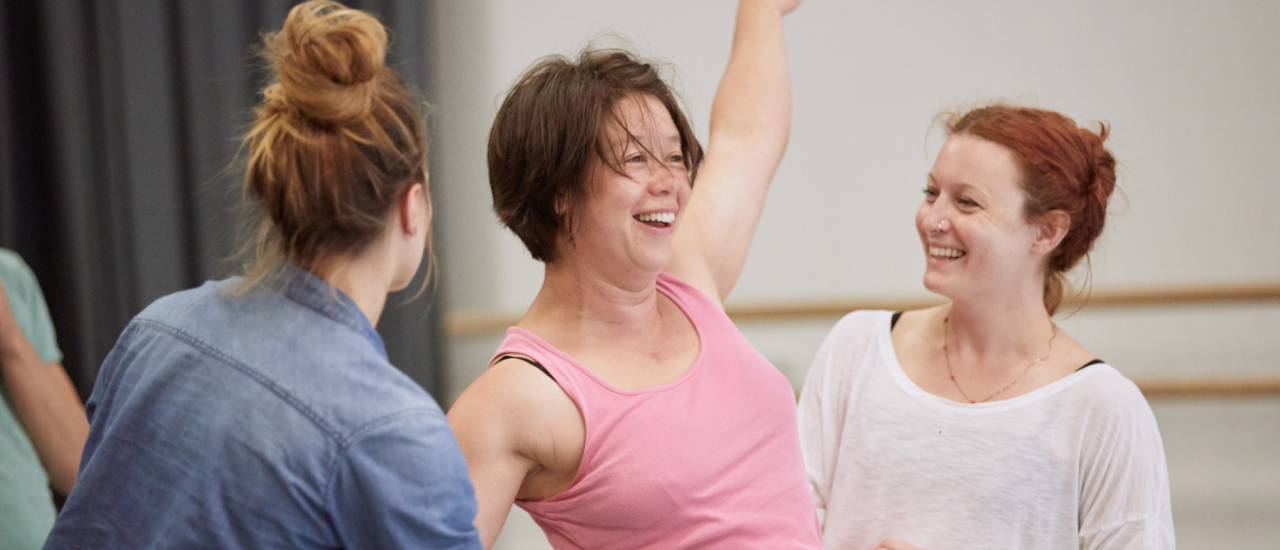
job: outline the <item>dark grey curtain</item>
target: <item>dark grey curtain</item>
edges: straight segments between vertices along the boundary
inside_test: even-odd
[[[44,289],[65,357],[64,363],[83,396],[88,396],[102,361],[131,317],[158,297],[238,272],[231,258],[238,243],[241,168],[234,163],[241,136],[252,120],[251,108],[266,76],[253,52],[262,32],[279,28],[293,2],[246,0],[0,0],[0,217],[0,245],[16,250],[31,265]],[[412,290],[391,297],[379,326],[392,361],[433,394],[440,388],[438,311],[430,307],[432,292],[406,304]],[[415,0],[364,0],[344,3],[377,14],[393,33],[389,61],[418,89],[425,89],[425,3]]]

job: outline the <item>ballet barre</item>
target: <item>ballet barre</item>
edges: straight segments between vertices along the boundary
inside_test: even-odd
[[[1083,306],[1089,309],[1271,302],[1280,300],[1280,282],[1253,282],[1219,285],[1147,286],[1128,288],[1098,289],[1086,294],[1070,295],[1065,298],[1060,311],[1069,313]],[[726,305],[726,313],[736,322],[796,321],[810,319],[833,319],[855,310],[866,309],[901,311],[936,306],[946,301],[937,297],[917,296],[901,298],[846,298],[817,301]],[[1179,398],[1252,397],[1280,397],[1280,378],[1260,378],[1155,379],[1134,381],[1149,399]],[[455,311],[444,314],[443,326],[446,337],[465,338],[499,334],[520,320],[518,316],[469,311]]]

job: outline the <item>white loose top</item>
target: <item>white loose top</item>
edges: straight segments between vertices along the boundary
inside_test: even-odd
[[[890,338],[891,311],[859,311],[845,316],[826,338],[809,371],[800,400],[799,422],[807,472],[828,550],[866,550],[884,538],[894,538],[930,550],[1015,548],[1020,549],[1171,549],[1175,547],[1166,461],[1155,418],[1138,388],[1108,364],[1094,364],[1037,390],[1006,400],[977,404],[959,403],[925,392],[909,379],[900,366]]]

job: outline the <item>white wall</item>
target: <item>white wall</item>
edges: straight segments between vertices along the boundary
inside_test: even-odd
[[[1269,1],[1100,1],[1046,2],[913,0],[883,3],[809,0],[786,20],[795,99],[792,142],[774,184],[749,261],[731,303],[810,301],[848,297],[921,295],[922,258],[911,222],[938,139],[928,128],[936,112],[997,97],[1060,111],[1082,122],[1104,120],[1113,125],[1111,147],[1120,163],[1120,189],[1093,263],[1095,288],[1280,280],[1280,184],[1280,17],[1280,3]],[[514,237],[500,228],[491,212],[484,158],[488,128],[502,95],[523,69],[543,54],[572,52],[607,31],[626,37],[641,54],[670,61],[696,129],[704,139],[711,98],[729,53],[734,1],[444,0],[434,3],[430,33],[434,58],[434,182],[444,283],[440,304],[448,311],[471,310],[519,315],[537,291],[543,273]],[[1248,305],[1089,311],[1063,321],[1066,330],[1132,377],[1280,374],[1280,303]],[[1174,403],[1156,405],[1169,450],[1179,533],[1184,549],[1226,538],[1246,547],[1279,534],[1264,522],[1206,522],[1208,503],[1244,498],[1254,510],[1280,510],[1280,465],[1260,460],[1243,469],[1217,455],[1190,452],[1198,438],[1227,426],[1264,450],[1240,451],[1250,457],[1280,451],[1280,427],[1257,418],[1277,418],[1276,402],[1247,400],[1212,404]],[[798,385],[818,343],[833,319],[804,322],[746,324],[743,332]],[[500,335],[457,337],[450,346],[450,400],[483,368]],[[1205,486],[1193,472],[1214,472],[1216,481]],[[504,537],[513,548],[532,543]],[[1232,487],[1253,487],[1247,499]]]
[[[1059,110],[1082,121],[1106,120],[1113,125],[1112,147],[1121,164],[1121,196],[1094,264],[1098,286],[1280,279],[1280,227],[1273,215],[1280,191],[1271,181],[1280,170],[1280,55],[1280,4],[1262,1],[1185,2],[1089,1],[1035,3],[990,1],[874,3],[809,1],[786,20],[794,87],[794,138],[777,176],[749,263],[733,299],[741,302],[918,292],[921,263],[911,220],[938,139],[925,140],[931,119],[939,110],[997,97]],[[510,235],[499,230],[490,213],[483,155],[489,122],[504,90],[534,59],[549,53],[573,53],[590,38],[610,31],[630,38],[640,52],[672,62],[695,124],[704,137],[710,99],[727,58],[734,2],[472,0],[439,3],[432,39],[439,53],[435,182],[445,229],[450,307],[521,312],[539,285],[541,270]]]

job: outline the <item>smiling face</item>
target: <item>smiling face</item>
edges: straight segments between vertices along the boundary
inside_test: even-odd
[[[558,249],[594,265],[656,274],[664,268],[670,258],[672,239],[691,191],[688,171],[684,164],[680,135],[669,113],[657,99],[647,95],[629,95],[620,100],[614,111],[623,125],[609,124],[605,156],[617,159],[617,165],[611,166],[597,159],[589,170],[586,196],[577,209],[572,242],[564,235]]]
[[[950,137],[941,150],[929,175],[924,200],[916,215],[916,224],[927,260],[924,284],[928,290],[953,299],[978,298],[1031,285],[1038,289],[1043,279],[1044,250],[1036,244],[1041,229],[1023,219],[1024,195],[1021,188],[1019,171],[1011,152],[1001,145],[966,134],[957,134]]]

